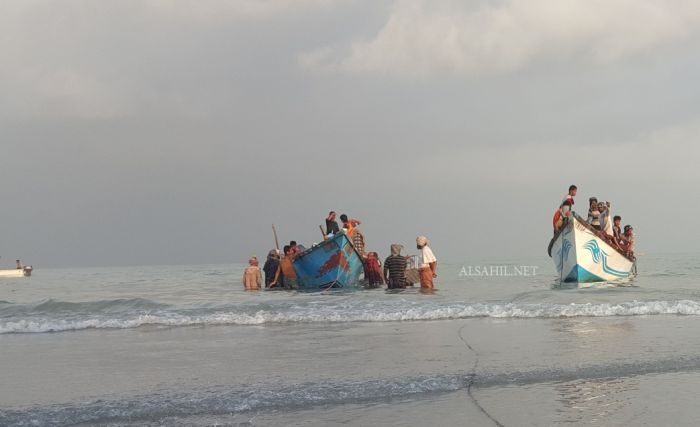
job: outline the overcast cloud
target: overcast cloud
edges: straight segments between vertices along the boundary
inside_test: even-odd
[[[331,209],[362,219],[369,247],[386,257],[391,242],[412,247],[417,234],[427,234],[439,259],[460,264],[487,257],[541,256],[544,265],[553,211],[571,183],[579,185],[578,210],[584,213],[589,195],[613,202],[613,211],[635,226],[641,253],[695,251],[693,228],[666,224],[670,215],[698,210],[700,100],[700,3],[682,0],[398,1],[249,0],[227,1],[8,1],[0,2],[0,146],[4,159],[0,174],[1,266],[19,257],[38,267],[243,262],[253,253],[262,256],[274,245],[270,224],[276,224],[282,245],[292,238],[308,245],[321,238],[318,226]]]

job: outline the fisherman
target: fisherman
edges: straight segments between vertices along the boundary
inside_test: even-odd
[[[354,227],[352,237],[352,242],[354,247],[364,261],[366,259],[367,255],[365,251],[365,240],[364,235],[358,227]]]
[[[603,232],[608,236],[613,236],[613,227],[612,223],[610,219],[610,202],[598,202],[599,219],[600,227]]]
[[[377,253],[375,252],[369,252],[365,261],[364,266],[364,272],[368,287],[374,288],[378,287],[384,283],[383,278],[381,266],[381,262]]]
[[[600,212],[598,208],[598,202],[596,197],[590,197],[589,200],[589,207],[587,221],[593,228],[597,230],[601,230],[600,219]]]
[[[295,254],[295,256],[300,254],[306,250],[306,249],[303,245],[297,244],[297,242],[293,240],[291,241],[290,241],[289,245],[292,249]]]
[[[621,216],[617,215],[616,214],[613,218],[613,236],[615,241],[619,246],[622,236],[622,230],[620,225],[621,223]]]
[[[430,247],[428,246],[429,242],[425,236],[420,236],[416,238],[417,249],[420,250],[418,268],[420,276],[421,290],[424,291],[431,291],[434,287],[433,281],[437,276],[437,260]]]
[[[331,237],[336,234],[339,233],[340,229],[338,224],[336,220],[336,211],[330,211],[326,220],[326,237],[330,238]]]
[[[279,266],[280,261],[279,252],[276,248],[269,251],[265,264],[264,263],[263,270],[265,274],[265,287],[269,288],[274,279],[275,274]]]
[[[624,229],[624,233],[621,246],[625,251],[628,258],[634,260],[635,258],[634,254],[635,246],[635,237],[633,231],[633,227],[630,225],[625,225]]]
[[[390,247],[390,251],[391,255],[386,258],[384,262],[383,272],[385,281],[387,285],[388,289],[402,289],[406,287],[406,278],[405,276],[407,264],[406,258],[400,254],[401,250],[403,246],[399,244],[392,244]]]
[[[249,266],[245,269],[242,280],[245,290],[258,290],[262,285],[262,276],[261,271],[257,257],[253,256],[249,259]]]
[[[555,213],[553,217],[553,222],[554,234],[556,234],[569,220],[572,213],[574,202],[574,198],[577,193],[577,185],[570,185],[568,193],[564,198],[561,203],[559,207]]]
[[[361,224],[361,221],[357,219],[352,218],[350,220],[346,214],[341,214],[340,219],[343,224],[343,228],[348,235],[348,236],[352,237],[354,233],[354,229],[356,226]]]
[[[574,198],[577,193],[577,185],[570,185],[567,195],[564,198],[560,206],[562,208],[562,212],[567,218],[571,212],[573,208],[574,202]],[[564,209],[564,207],[568,207],[568,209]]]
[[[24,267],[21,262],[20,259],[17,259],[16,262],[16,269],[20,270],[24,268]]]
[[[293,265],[294,260],[296,256],[290,245],[285,245],[284,250],[285,256],[281,260],[273,281],[270,285],[271,288],[279,284],[280,275],[283,275],[283,288],[289,290],[298,289],[298,284],[297,275]]]

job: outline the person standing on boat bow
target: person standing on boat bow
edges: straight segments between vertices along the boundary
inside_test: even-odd
[[[350,218],[345,214],[340,215],[340,219],[343,224],[343,229],[347,232],[348,236],[352,238],[356,226],[361,224],[361,221],[358,219]]]
[[[553,217],[553,221],[554,235],[569,221],[573,211],[574,199],[577,193],[577,185],[570,185],[568,194],[564,198],[562,202]]]

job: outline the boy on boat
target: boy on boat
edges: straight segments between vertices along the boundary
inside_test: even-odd
[[[617,215],[616,214],[613,218],[613,236],[618,247],[620,243],[622,238],[622,230],[620,225],[621,223],[621,216]]]
[[[625,251],[628,258],[633,260],[635,259],[634,255],[635,245],[635,237],[633,231],[633,227],[630,225],[625,225],[624,230],[624,234],[623,234],[621,246]]]
[[[590,197],[589,200],[589,208],[588,212],[587,223],[591,225],[595,229],[599,231],[601,230],[600,219],[600,214],[598,201],[596,197]]]
[[[353,218],[348,218],[347,214],[343,214],[339,217],[343,225],[343,228],[347,234],[349,236],[352,238],[354,234],[354,230],[356,226],[361,224],[361,221],[357,219]]]

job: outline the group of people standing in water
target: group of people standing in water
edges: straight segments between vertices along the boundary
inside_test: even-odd
[[[611,206],[610,202],[606,202],[598,201],[597,197],[590,197],[588,215],[586,221],[597,236],[605,241],[620,252],[626,255],[629,259],[634,259],[635,240],[634,229],[631,225],[625,225],[623,230],[621,226],[622,217],[618,215],[611,217]],[[571,185],[567,194],[562,201],[553,218],[554,234],[558,233],[572,218],[573,213],[574,199],[577,193],[577,185]]]
[[[365,283],[366,287],[379,287],[386,284],[388,289],[401,289],[414,284],[406,278],[406,273],[410,256],[401,255],[402,244],[390,244],[390,255],[385,259],[382,268],[382,263],[377,252],[366,252],[364,234],[357,228],[361,223],[360,219],[350,218],[343,213],[340,217],[344,232],[348,234],[356,250],[363,259]],[[437,276],[437,260],[429,245],[428,239],[420,235],[416,240],[419,253],[416,268],[419,274],[419,281],[423,290],[434,290],[434,280]],[[330,211],[326,219],[326,234],[323,238],[329,238],[341,231],[336,219],[336,211]]]
[[[336,220],[336,211],[330,211],[325,221],[325,231],[321,228],[325,240],[341,232],[346,233],[352,242],[355,249],[363,260],[364,272],[364,284],[368,287],[379,287],[386,284],[388,289],[400,289],[413,285],[413,281],[407,280],[406,274],[411,256],[401,255],[402,245],[393,243],[390,247],[390,254],[382,264],[378,252],[366,251],[364,235],[358,227],[361,223],[360,219],[350,218],[344,214],[340,215],[342,230]],[[245,270],[243,276],[243,285],[246,290],[254,290],[261,289],[264,283],[265,288],[280,287],[291,290],[298,289],[297,275],[293,265],[295,258],[306,249],[292,241],[283,247],[283,257],[277,249],[270,250],[264,265],[261,270],[257,257],[253,256],[249,260],[249,265]],[[429,246],[428,238],[420,235],[416,240],[416,246],[419,251],[418,259],[415,265],[422,290],[434,290],[434,280],[437,276],[437,259]],[[263,282],[262,272],[266,274]]]

